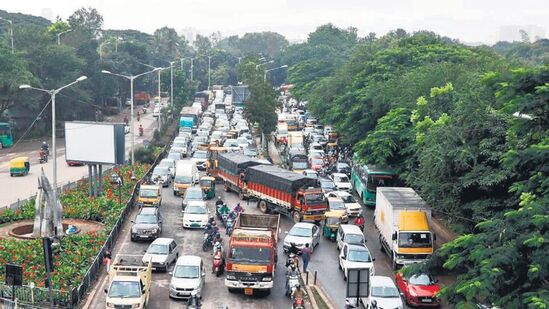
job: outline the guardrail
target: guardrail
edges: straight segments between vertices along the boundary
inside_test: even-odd
[[[104,256],[108,249],[114,247],[114,243],[119,235],[125,220],[135,203],[135,199],[138,193],[138,185],[151,173],[154,168],[165,155],[167,147],[165,147],[142,178],[137,181],[133,189],[131,197],[126,204],[120,216],[117,220],[107,238],[78,286],[69,291],[54,290],[54,304],[55,308],[76,308],[80,301],[84,299],[87,291],[99,274]],[[46,288],[32,288],[28,286],[15,287],[15,296],[18,301],[17,308],[50,308],[49,305],[49,290]],[[0,296],[12,298],[12,287],[4,284],[0,282]],[[80,180],[58,188],[62,192],[75,187],[81,181],[86,181],[86,177]],[[104,171],[104,175],[109,175],[110,168]],[[22,200],[16,207],[20,207],[26,200]],[[41,307],[39,307],[45,304],[49,306]],[[15,308],[17,307],[5,307],[8,308]]]

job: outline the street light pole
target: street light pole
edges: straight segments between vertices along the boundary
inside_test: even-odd
[[[57,34],[57,45],[58,45],[62,44],[60,42],[60,37],[61,35],[72,31],[72,29],[70,29],[65,31],[64,31]]]
[[[9,23],[10,25],[10,29],[11,47],[11,53],[14,54],[14,45],[13,28],[13,24],[12,20],[10,20],[0,17],[0,20],[3,20]]]
[[[170,61],[170,89],[171,93],[170,94],[170,99],[171,105],[172,107],[174,106],[174,102],[173,85],[173,64],[177,61]]]
[[[131,129],[130,127],[131,135],[131,156],[132,174],[132,178],[135,179],[134,170],[134,150],[135,138],[134,115],[134,96],[133,92],[134,86],[134,80],[139,77],[159,70],[161,68],[155,68],[155,69],[136,75],[125,75],[113,73],[109,71],[105,70],[100,71],[103,72],[101,73],[122,77],[130,80],[130,95],[131,97],[130,104]]]
[[[208,56],[208,90],[210,90],[211,82],[211,56]]]
[[[32,89],[40,91],[47,93],[51,96],[52,106],[52,148],[53,170],[53,199],[54,205],[57,205],[57,156],[56,149],[57,151],[56,142],[56,96],[60,91],[77,83],[86,80],[87,78],[86,76],[82,76],[72,82],[66,85],[57,89],[51,90],[44,89],[40,88],[31,87],[30,85],[20,85],[19,88],[22,89]]]

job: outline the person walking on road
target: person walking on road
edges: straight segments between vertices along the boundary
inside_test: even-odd
[[[306,243],[304,248],[301,250],[302,254],[301,255],[303,263],[303,273],[307,273],[307,267],[312,255],[312,249],[310,248],[308,243]]]

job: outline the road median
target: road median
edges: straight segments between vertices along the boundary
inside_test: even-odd
[[[301,275],[302,282],[309,299],[312,308],[319,309],[337,308],[322,286],[316,282],[316,270],[315,272],[303,273]]]

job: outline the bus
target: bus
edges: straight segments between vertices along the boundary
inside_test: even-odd
[[[395,171],[388,168],[384,168],[354,163],[351,172],[351,181],[354,189],[362,200],[365,205],[375,207],[376,199],[376,191],[377,187],[388,187],[399,186],[398,177]]]
[[[14,146],[13,145],[13,138],[11,126],[7,123],[0,122],[0,149],[10,147]]]

